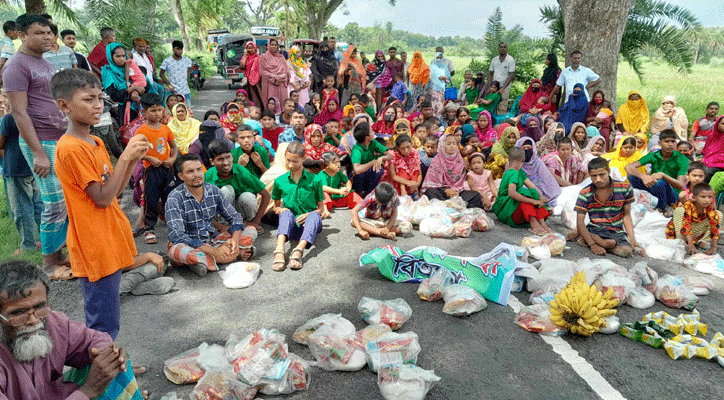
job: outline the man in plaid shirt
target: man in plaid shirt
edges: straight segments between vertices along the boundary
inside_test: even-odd
[[[180,185],[169,194],[165,207],[165,212],[168,229],[168,244],[170,260],[176,265],[186,265],[199,276],[203,276],[209,271],[218,271],[217,264],[225,264],[240,260],[248,260],[253,254],[253,242],[256,237],[256,231],[253,227],[245,228],[242,217],[229,202],[224,199],[218,187],[204,182],[204,172],[202,162],[198,155],[190,153],[177,157],[176,170],[184,184]],[[218,214],[229,225],[228,230],[222,225],[212,222]],[[216,230],[227,230],[214,238],[212,235]]]

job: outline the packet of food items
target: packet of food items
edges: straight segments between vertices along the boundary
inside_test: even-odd
[[[364,350],[368,342],[375,340],[387,333],[391,332],[391,328],[384,324],[376,324],[374,325],[369,325],[357,332],[351,340],[352,344],[359,349]]]
[[[335,370],[344,371],[357,371],[362,369],[365,365],[367,360],[364,350],[355,346],[355,334],[343,334],[335,329],[330,325],[323,325],[309,336],[307,341],[310,351],[317,361],[316,366],[329,371]]]
[[[235,375],[231,371],[227,370],[224,371],[212,369],[207,371],[203,377],[198,381],[191,394],[191,398],[197,400],[226,400],[237,399],[250,400],[254,398],[258,389],[245,384],[236,379]]]
[[[457,237],[461,237],[466,238],[470,236],[472,232],[472,226],[473,220],[471,216],[463,215],[459,220],[454,223],[455,234]]]
[[[433,302],[442,299],[444,287],[453,283],[454,279],[452,274],[447,268],[439,268],[428,278],[423,279],[417,291],[417,293],[422,300]]]
[[[473,230],[481,232],[484,232],[494,228],[494,221],[488,216],[483,212],[476,217],[473,222]]]
[[[648,330],[641,327],[637,329],[634,324],[628,323],[620,324],[619,333],[623,336],[638,342],[644,343],[654,348],[659,348],[664,344],[664,340],[655,330]]]
[[[653,306],[655,302],[655,298],[654,294],[650,292],[645,288],[641,286],[636,286],[633,290],[629,291],[627,301],[626,299],[626,304],[638,309],[645,309],[649,308]]]
[[[224,286],[231,289],[245,288],[251,286],[257,279],[261,270],[260,264],[252,262],[235,262],[228,265],[225,270],[219,272],[219,274],[222,279]]]
[[[365,350],[367,354],[367,360],[370,368],[376,372],[383,368],[398,364],[416,364],[418,355],[421,349],[419,343],[417,334],[413,332],[406,332],[401,334],[393,332],[389,332],[367,343]]]
[[[254,386],[259,384],[274,383],[283,377],[290,363],[285,336],[275,329],[265,329],[253,332],[240,340],[233,333],[227,342],[226,347],[228,357],[231,361],[233,371],[241,382]]]
[[[301,326],[297,328],[292,336],[292,340],[298,343],[306,345],[308,337],[323,325],[327,324],[336,326],[337,329],[348,334],[355,332],[355,327],[350,321],[342,317],[341,314],[333,314],[324,314],[318,317],[309,320]]]
[[[635,282],[627,276],[619,274],[612,270],[608,270],[599,276],[594,283],[603,293],[607,292],[609,288],[613,288],[613,293],[612,298],[617,299],[619,305],[624,304],[628,298],[630,292],[636,288]]]
[[[525,330],[530,332],[555,336],[560,336],[566,332],[559,327],[550,320],[550,316],[549,305],[545,304],[535,304],[533,305],[523,307],[515,317],[514,322]]]
[[[526,248],[534,258],[540,259],[551,258],[546,256],[549,252],[551,257],[561,255],[565,247],[566,241],[563,235],[556,233],[551,233],[541,237],[537,236],[528,236],[523,239],[521,243],[521,246]],[[545,250],[539,249],[540,247],[547,248],[548,253]]]
[[[163,369],[164,373],[168,380],[178,385],[192,383],[196,382],[204,375],[204,371],[198,363],[199,348],[197,347],[186,351],[165,361]]]
[[[630,272],[636,275],[640,280],[640,284],[647,290],[652,293],[654,293],[658,279],[658,273],[654,270],[647,266],[647,262],[643,261],[639,261],[631,268]]]
[[[706,295],[710,294],[714,287],[714,283],[711,279],[704,277],[685,276],[683,281],[684,285],[690,287],[695,295]]]
[[[311,368],[309,363],[293,353],[289,353],[290,364],[281,380],[261,386],[260,392],[267,395],[273,395],[290,394],[295,391],[299,391],[308,389],[311,378],[310,370]]]
[[[673,308],[683,308],[689,310],[691,310],[695,308],[699,301],[699,297],[693,293],[692,289],[684,284],[684,279],[679,276],[673,276],[666,274],[657,281],[656,291],[654,293],[657,299],[667,306]]]
[[[455,228],[450,219],[442,216],[435,215],[421,221],[419,228],[421,233],[432,238],[450,238],[455,237]]]
[[[556,292],[552,290],[540,290],[533,292],[530,296],[529,300],[530,304],[542,304],[549,305],[550,301],[554,299]]]
[[[442,378],[435,375],[434,370],[425,370],[415,365],[405,364],[399,364],[380,369],[378,373],[378,383],[382,396],[387,400],[423,400],[433,385]]]
[[[443,308],[443,312],[450,315],[459,316],[466,316],[480,311],[486,308],[487,304],[485,300],[478,292],[471,288],[460,284],[453,284],[444,287],[443,297],[445,304]]]
[[[704,273],[713,275],[724,279],[724,260],[719,254],[709,255],[702,253],[697,253],[683,260],[682,262],[685,267]]]
[[[384,301],[363,297],[358,304],[358,310],[361,314],[361,318],[369,324],[378,324],[382,323],[389,326],[393,331],[398,329],[412,316],[412,310],[405,300],[400,298]]]
[[[454,196],[454,197],[447,200],[443,202],[445,206],[454,209],[458,211],[464,210],[466,208],[466,204],[464,200],[459,196]]]

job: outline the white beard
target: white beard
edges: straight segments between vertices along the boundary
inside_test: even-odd
[[[36,359],[43,358],[49,354],[53,347],[53,343],[44,327],[42,322],[30,328],[16,331],[14,340],[9,344],[15,358],[21,362],[30,362]]]

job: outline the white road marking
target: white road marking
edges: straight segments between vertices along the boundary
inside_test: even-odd
[[[569,343],[559,337],[539,335],[540,338],[551,346],[554,352],[560,355],[563,360],[570,365],[575,372],[587,383],[596,394],[605,400],[625,400],[626,398],[606,381],[598,371],[572,348]],[[524,306],[512,293],[508,300],[508,304],[512,309],[517,314]]]

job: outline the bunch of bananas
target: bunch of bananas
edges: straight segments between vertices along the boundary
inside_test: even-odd
[[[618,299],[612,298],[613,288],[609,288],[605,295],[597,287],[587,285],[584,271],[577,272],[569,283],[550,302],[551,321],[560,327],[569,330],[573,333],[588,336],[599,331],[601,327],[606,325],[605,318],[616,314],[616,310],[612,309],[618,304]]]

